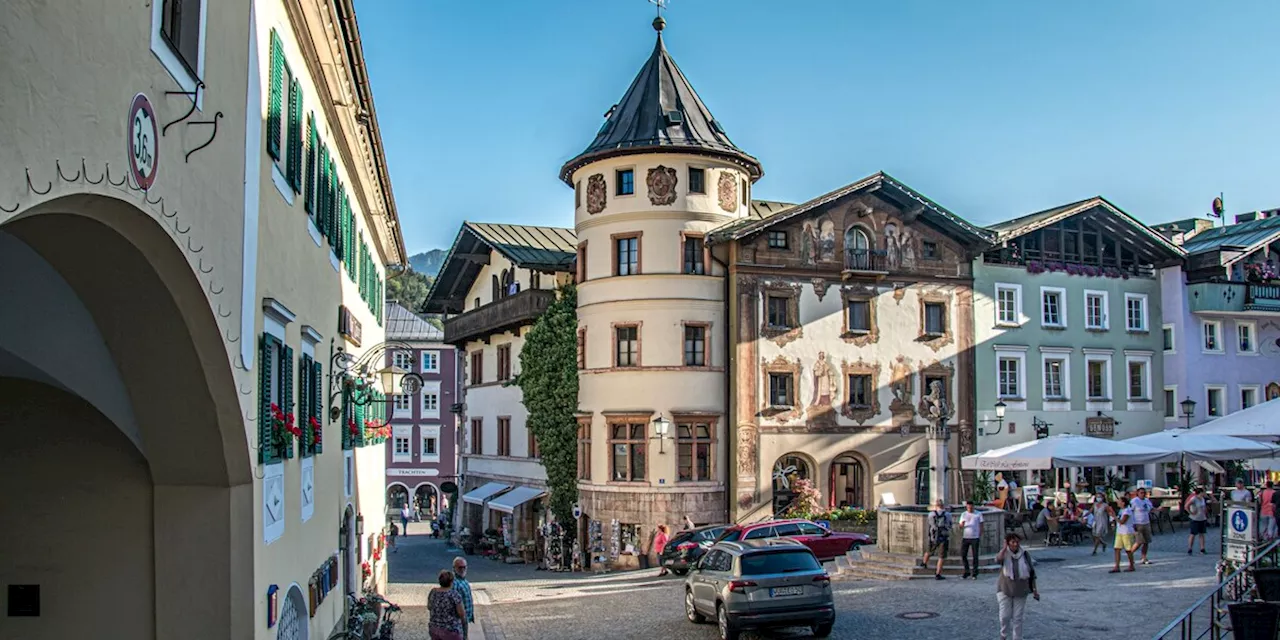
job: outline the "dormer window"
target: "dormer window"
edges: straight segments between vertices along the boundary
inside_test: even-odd
[[[634,170],[630,169],[625,169],[616,171],[616,195],[621,196],[634,194]]]

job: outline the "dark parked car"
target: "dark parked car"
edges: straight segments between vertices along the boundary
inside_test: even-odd
[[[666,567],[678,575],[685,575],[689,569],[697,562],[722,534],[727,525],[708,525],[689,530],[679,531],[670,538],[659,558],[660,565]]]
[[[715,620],[722,640],[737,640],[743,630],[801,626],[808,626],[816,638],[829,637],[835,622],[834,601],[829,577],[811,550],[797,541],[784,538],[769,538],[733,542],[721,541],[712,546],[686,578],[684,607],[687,619],[696,624],[711,618]]]
[[[823,561],[831,560],[863,545],[871,544],[871,537],[860,533],[834,532],[808,520],[794,519],[768,521],[728,527],[719,540],[732,541],[789,537],[809,547],[818,558]]]

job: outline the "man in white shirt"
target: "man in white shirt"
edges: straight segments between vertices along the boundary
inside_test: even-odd
[[[962,579],[967,578],[977,579],[979,570],[978,556],[983,518],[982,514],[976,511],[973,500],[966,500],[966,512],[961,514],[959,522],[962,528],[963,534],[961,548],[961,554],[964,567],[964,574]],[[971,573],[969,560],[970,549],[972,554],[973,563]]]
[[[1133,521],[1135,533],[1135,543],[1140,546],[1141,554],[1141,564],[1146,565],[1150,564],[1147,558],[1149,545],[1153,540],[1150,517],[1155,505],[1148,499],[1146,488],[1137,488],[1137,495],[1131,502],[1130,507],[1133,512]]]
[[[1230,494],[1230,500],[1238,502],[1251,502],[1253,498],[1252,492],[1246,488],[1244,480],[1241,478],[1237,478],[1235,482],[1235,487]]]

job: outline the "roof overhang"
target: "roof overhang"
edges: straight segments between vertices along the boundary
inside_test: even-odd
[[[679,154],[711,157],[732,162],[747,172],[753,183],[759,180],[763,175],[762,165],[756,158],[741,152],[714,147],[704,147],[677,145],[648,144],[627,146],[600,150],[580,155],[565,163],[560,171],[560,179],[568,186],[573,187],[573,175],[576,171],[589,164],[616,157],[647,154]]]
[[[1075,216],[1099,209],[1111,214],[1110,218],[1102,218],[1098,218],[1098,224],[1107,231],[1129,240],[1131,244],[1148,247],[1153,256],[1164,260],[1156,260],[1156,265],[1164,265],[1180,260],[1187,255],[1186,251],[1171,242],[1163,236],[1100,196],[1079,203],[1054,214],[1020,227],[999,233],[996,240],[1000,243],[1052,225]],[[1119,221],[1115,224],[1108,223],[1109,219]]]

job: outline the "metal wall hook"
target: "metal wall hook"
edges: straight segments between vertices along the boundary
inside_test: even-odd
[[[218,133],[218,122],[224,114],[219,110],[211,121],[191,121],[188,125],[202,125],[213,124],[213,131],[208,140],[203,144],[193,149],[186,154],[184,158],[184,162],[188,162],[191,155],[199,151],[212,144]]]
[[[46,195],[51,191],[52,187],[51,180],[45,190],[41,191],[35,188],[32,181],[29,168],[25,168],[26,176],[26,180],[27,186],[30,191],[39,195]]]
[[[227,341],[232,344],[237,343],[240,339],[240,335],[233,338],[230,335],[229,330],[225,330],[224,335]]]
[[[244,371],[248,372],[249,368],[245,364],[242,354],[237,354],[234,365],[238,368]]]
[[[55,158],[55,166],[59,177],[66,182],[75,182],[79,180],[82,174],[81,171],[77,173],[76,177],[72,178],[68,178],[64,175],[60,165],[60,160]]]
[[[177,222],[175,219],[175,230],[179,233],[184,235],[189,232],[191,228],[189,224],[187,228],[188,229],[183,230],[177,228]]]
[[[176,210],[171,214],[166,213],[165,205],[162,197],[161,206],[161,213],[163,217],[168,218],[174,218],[178,213]]]
[[[15,204],[12,209],[7,208],[0,204],[0,211],[7,213],[12,213],[17,211],[21,204],[15,201]]]
[[[110,178],[110,167],[109,163],[106,163],[106,169],[104,174],[106,179],[111,186],[120,187],[124,185],[128,180],[128,173],[120,182],[116,182]]]
[[[194,112],[197,106],[199,97],[200,90],[206,86],[202,80],[197,80],[194,91],[166,91],[165,96],[176,95],[183,95],[191,99],[191,105],[187,112],[179,118],[163,126],[161,130],[162,136],[167,135],[167,130],[172,126],[189,118]]]
[[[198,250],[192,246],[192,238],[188,236],[187,241],[187,249],[193,253],[198,253],[204,250],[203,244]],[[190,228],[188,226],[188,231]]]
[[[198,258],[198,270],[202,273],[207,274],[212,272],[214,268],[210,267],[208,270],[204,269],[203,262],[203,258]]]
[[[88,177],[85,159],[82,158],[82,163],[81,172],[83,176],[85,181],[91,184],[95,185],[100,184],[105,180],[105,173],[96,181],[91,181]]]
[[[149,198],[149,190],[144,192],[144,201],[148,204],[152,205],[163,204],[163,197],[158,197],[157,200],[153,201]]]
[[[217,310],[218,315],[223,318],[227,318],[233,315],[229,312],[223,313],[221,304],[219,304]]]
[[[225,291],[225,287],[221,287],[216,291],[213,290],[212,280],[209,286],[210,293],[213,295],[219,295]]]

